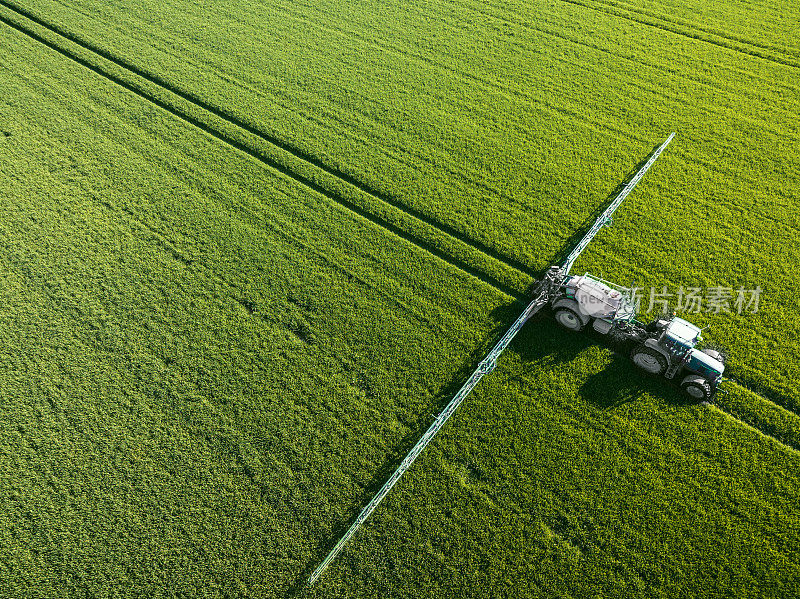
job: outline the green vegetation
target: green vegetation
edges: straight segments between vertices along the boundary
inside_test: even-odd
[[[753,19],[750,5],[728,0],[696,6],[677,2],[396,2],[213,2],[0,0],[0,348],[0,507],[0,596],[701,596],[792,596],[800,583],[798,452],[800,433],[797,272],[798,164],[796,5],[772,3]],[[543,320],[533,321],[314,589],[302,588],[304,578],[518,309],[525,288],[667,132],[680,135],[578,266],[623,283],[764,288],[759,314],[691,315],[731,351],[734,382],[715,408],[688,405],[664,382],[639,377],[623,357]]]
[[[512,2],[497,9],[459,0],[441,5],[374,2],[347,8],[336,2],[312,4],[228,2],[212,3],[201,11],[183,2],[129,1],[122,3],[34,0],[24,6],[57,28],[216,108],[254,130],[363,183],[368,188],[536,270],[545,267],[581,223],[597,209],[632,168],[631,157],[643,157],[667,131],[680,131],[679,141],[626,209],[615,232],[583,264],[625,282],[633,278],[645,285],[763,287],[765,302],[760,315],[715,320],[715,338],[729,347],[746,345],[733,359],[740,377],[774,390],[798,410],[800,370],[785,354],[800,350],[795,340],[787,352],[779,323],[800,312],[792,270],[775,265],[798,262],[794,241],[800,216],[796,203],[798,89],[794,67],[601,11],[561,2],[548,6]],[[796,22],[798,8],[783,5],[773,24]],[[723,13],[750,14],[750,10],[728,2]],[[499,282],[519,289],[510,273]],[[747,28],[731,34],[752,37]]]

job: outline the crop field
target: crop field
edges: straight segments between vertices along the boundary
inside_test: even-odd
[[[781,0],[755,4],[738,0],[432,0],[217,0],[0,0],[0,597],[795,597],[800,586],[800,95],[800,4]],[[626,286],[761,289],[759,310],[679,312],[730,352],[725,392],[712,405],[690,403],[665,381],[639,375],[629,361],[590,335],[572,335],[544,316],[531,322],[314,587],[304,585],[310,573],[526,303],[531,283],[556,261],[671,130],[678,136],[575,266]]]

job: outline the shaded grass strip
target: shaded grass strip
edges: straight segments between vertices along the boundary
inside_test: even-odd
[[[684,37],[694,39],[734,51],[743,54],[748,55],[775,63],[795,68],[800,68],[800,63],[783,56],[777,56],[764,50],[739,42],[734,41],[716,34],[711,34],[692,28],[678,26],[670,21],[665,23],[652,17],[637,17],[626,11],[618,9],[612,5],[604,4],[597,5],[592,3],[576,0],[559,0],[562,2],[608,14],[644,25],[656,28]]]
[[[752,391],[735,383],[730,383],[726,386],[728,392],[717,396],[716,403],[720,409],[769,437],[796,451],[800,450],[800,416],[774,403]]]
[[[371,188],[353,176],[328,165],[306,152],[243,121],[227,110],[214,105],[192,93],[178,88],[162,77],[147,71],[70,32],[55,26],[26,9],[6,0],[0,0],[0,5],[63,38],[150,83],[161,88],[264,141],[331,176],[341,180],[378,201],[383,202],[440,231],[508,266],[533,277],[538,275],[529,265],[503,254],[494,248],[473,239],[451,226],[443,223],[389,196]],[[90,66],[79,61],[84,66],[137,94],[143,95],[140,89],[132,89],[109,74],[95,63]],[[14,26],[3,18],[3,21],[63,54],[63,46],[54,47],[53,42],[43,40],[40,36],[34,37],[29,29],[18,23]],[[67,52],[67,56],[76,61],[74,52]],[[162,109],[170,110],[164,106],[158,104]]]

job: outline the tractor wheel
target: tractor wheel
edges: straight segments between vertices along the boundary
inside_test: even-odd
[[[667,359],[659,352],[643,345],[639,345],[631,351],[631,359],[636,366],[647,373],[655,375],[663,375],[668,366]]]
[[[563,307],[556,309],[554,316],[556,322],[564,328],[572,331],[579,332],[583,330],[585,326],[584,322],[576,312],[569,308]]]
[[[702,352],[724,364],[726,360],[724,355],[718,351],[713,349],[703,349]]]
[[[707,401],[711,398],[712,390],[710,383],[705,379],[699,376],[693,375],[687,375],[682,381],[680,386],[688,396],[697,401]]]

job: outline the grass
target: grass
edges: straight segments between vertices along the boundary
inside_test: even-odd
[[[785,333],[798,309],[794,288],[797,153],[795,55],[779,24],[765,36],[741,18],[729,30],[667,7],[616,3],[394,4],[215,3],[199,9],[179,3],[15,2],[0,2],[0,129],[2,373],[0,594],[7,596],[471,596],[696,595],[789,596],[797,586],[797,340]],[[695,318],[732,350],[736,381],[716,409],[687,405],[669,386],[633,375],[628,362],[587,338],[567,336],[546,320],[533,321],[313,591],[301,582],[518,309],[517,296],[662,136],[674,127],[680,135],[579,265],[624,283],[763,286],[765,303],[758,315]],[[743,9],[730,2],[717,5],[740,18]]]
[[[22,468],[15,477],[16,492],[6,498],[10,550],[22,554],[3,578],[6,595],[20,596],[27,588],[88,588],[99,594],[112,583],[146,594],[159,587],[187,593],[236,588],[234,572],[269,589],[284,588],[312,553],[290,529],[312,530],[344,518],[323,498],[352,495],[385,458],[386,448],[408,428],[385,415],[397,410],[410,419],[431,402],[431,391],[470,350],[463,337],[448,356],[445,338],[464,327],[426,304],[443,291],[449,299],[468,277],[462,274],[437,292],[423,277],[402,284],[393,278],[400,264],[429,262],[430,280],[441,285],[440,263],[382,234],[361,259],[348,242],[369,224],[346,217],[341,209],[304,196],[294,187],[231,151],[204,161],[216,143],[187,127],[177,130],[149,109],[158,138],[145,135],[130,119],[142,106],[121,96],[108,109],[80,96],[80,70],[64,83],[57,60],[31,86],[6,80],[4,94],[30,109],[5,113],[14,130],[5,149],[19,160],[4,161],[5,227],[4,269],[12,279],[5,304],[7,349],[4,391],[7,471]],[[260,564],[270,550],[275,577],[246,576],[250,551]],[[432,364],[429,381],[400,376],[410,361]],[[50,538],[76,538],[67,560],[60,554]],[[67,113],[47,90],[59,90],[75,101]],[[474,312],[481,302],[468,300],[477,290],[464,294],[465,312]],[[16,52],[39,50],[13,37]],[[300,502],[302,511],[286,520],[288,505]],[[186,157],[171,144],[192,141]],[[107,99],[110,86],[100,86],[95,97]],[[86,155],[84,142],[90,139],[97,153]],[[69,115],[89,103],[81,118]],[[329,227],[329,235],[304,239]],[[420,351],[436,342],[437,353]],[[304,485],[314,490],[303,500]],[[255,195],[266,184],[270,194]],[[393,255],[385,265],[380,252]]]
[[[134,64],[140,72],[168,79],[170,84],[288,147],[459,236],[535,271],[543,269],[569,236],[608,196],[640,157],[672,129],[679,131],[678,142],[618,220],[620,235],[607,240],[610,250],[584,265],[625,281],[633,276],[645,286],[714,285],[765,289],[762,314],[714,322],[719,342],[745,348],[732,358],[741,378],[780,394],[795,411],[798,373],[779,323],[798,310],[792,272],[774,265],[776,257],[796,258],[792,242],[799,216],[792,200],[797,157],[797,92],[792,67],[633,20],[563,2],[535,7],[511,2],[499,10],[465,2],[446,3],[441,9],[379,2],[341,14],[339,4],[269,4],[255,8],[234,2],[217,4],[200,13],[174,2],[149,11],[146,0],[116,8],[103,3],[82,3],[79,14],[47,0],[25,5],[61,30],[88,40],[92,46]],[[527,282],[508,272],[493,279],[509,290],[524,288]],[[445,248],[447,255],[471,253],[461,264],[485,260],[462,248]],[[286,67],[286,39],[303,60]],[[174,45],[193,48],[189,57],[169,50]],[[688,243],[694,250],[678,261],[677,250]],[[743,257],[738,241],[740,234],[751,249]],[[406,222],[398,225],[406,231],[420,228]]]

